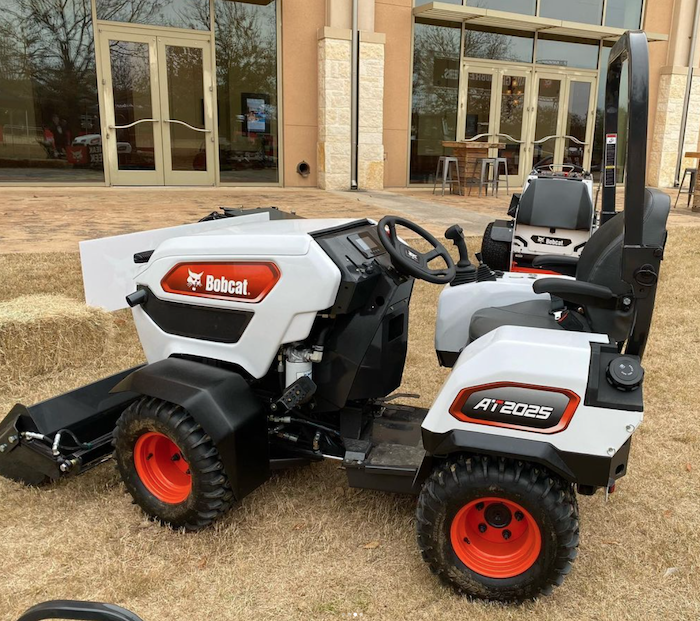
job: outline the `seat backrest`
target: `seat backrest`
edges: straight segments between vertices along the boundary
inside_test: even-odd
[[[609,220],[597,230],[584,247],[577,265],[576,279],[610,288],[617,296],[632,292],[631,286],[622,279],[622,258],[624,243],[624,213],[620,212]],[[666,224],[670,208],[670,197],[659,190],[647,188],[645,194],[643,238],[644,245],[664,246],[667,234]],[[585,310],[594,331],[609,335],[618,342],[626,340],[629,335],[634,315],[634,306],[627,311],[592,307]],[[656,284],[650,296],[655,296]]]
[[[579,180],[541,177],[531,180],[520,199],[517,215],[517,222],[525,225],[573,230],[590,230],[593,213],[593,205],[586,184]]]

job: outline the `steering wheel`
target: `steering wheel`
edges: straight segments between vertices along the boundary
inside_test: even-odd
[[[430,233],[412,221],[396,216],[385,216],[378,224],[377,228],[379,238],[391,258],[396,269],[405,274],[436,284],[447,284],[452,281],[456,273],[455,263],[446,248]],[[432,250],[422,253],[407,245],[398,238],[396,231],[396,225],[404,227],[412,231],[432,246]],[[427,265],[436,258],[441,258],[446,265],[440,268],[431,268]]]

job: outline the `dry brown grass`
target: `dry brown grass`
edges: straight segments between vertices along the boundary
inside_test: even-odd
[[[700,382],[700,325],[696,319],[700,301],[700,277],[694,229],[675,228],[671,233],[660,287],[654,328],[645,363],[647,417],[633,444],[630,472],[606,504],[601,495],[581,498],[582,532],[580,555],[565,585],[548,598],[518,608],[471,602],[452,593],[429,574],[416,549],[413,517],[414,499],[347,488],[344,475],[333,462],[279,474],[245,500],[212,530],[188,536],[150,524],[127,498],[113,469],[106,466],[48,489],[34,490],[0,480],[0,617],[10,620],[38,600],[61,597],[107,600],[130,607],[148,621],[256,619],[341,619],[351,612],[363,612],[363,619],[571,620],[694,619],[700,618],[700,458],[700,433],[697,423],[697,387]],[[16,400],[33,402],[132,364],[142,356],[129,322],[119,313],[114,334],[101,365],[28,378],[0,394],[0,408],[6,409]],[[437,287],[419,282],[413,300],[409,356],[403,389],[422,393],[420,404],[430,404],[447,373],[437,367],[432,344]],[[65,282],[74,278],[59,265],[52,279],[58,292],[67,294]],[[364,543],[379,541],[377,548],[365,550]]]

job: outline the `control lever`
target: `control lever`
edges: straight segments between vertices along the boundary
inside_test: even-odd
[[[455,224],[447,229],[444,234],[445,238],[452,241],[458,250],[459,256],[459,260],[456,265],[456,275],[449,285],[454,286],[477,281],[477,269],[471,262],[469,258],[467,246],[464,235],[463,230],[459,225]]]
[[[493,281],[497,280],[497,273],[492,270],[487,264],[483,262],[483,258],[481,253],[476,253],[476,257],[479,262],[478,269],[476,273],[476,279],[478,282],[489,281]]]

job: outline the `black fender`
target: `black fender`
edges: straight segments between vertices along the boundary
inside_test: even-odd
[[[494,220],[491,230],[491,239],[494,241],[510,243],[512,242],[514,229],[512,221],[504,220]]]
[[[516,438],[500,435],[459,430],[454,430],[440,434],[423,429],[422,434],[424,447],[427,452],[427,457],[435,458],[458,454],[483,455],[515,459],[539,464],[568,481],[572,483],[597,487],[607,487],[626,474],[626,469],[631,443],[631,438],[612,456],[606,457],[561,451],[545,440]]]
[[[217,449],[230,482],[235,499],[240,500],[270,478],[270,459],[266,410],[262,401],[254,394],[245,378],[234,371],[180,358],[169,358],[145,366],[132,373],[113,388],[112,392],[128,391],[132,393],[153,397],[176,404],[186,409],[209,436]]]

